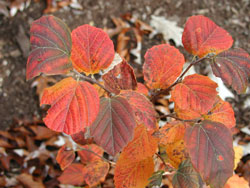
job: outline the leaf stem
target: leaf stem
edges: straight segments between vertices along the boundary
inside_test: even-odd
[[[77,149],[73,151],[83,151],[83,150],[91,153],[98,157],[104,161],[109,163],[114,166],[117,164],[113,162],[106,159],[93,151],[89,149],[80,147],[81,146],[77,146]]]
[[[168,114],[166,115],[159,116],[159,119],[167,117],[170,117],[180,121],[187,122],[196,122],[202,119],[199,118],[187,120],[185,120],[175,116],[176,115],[170,114]]]
[[[161,160],[166,169],[170,172],[176,171],[175,170],[175,169],[169,165],[165,163],[165,162],[161,155],[157,153],[155,153],[157,157]]]
[[[104,87],[104,86],[94,79],[86,76],[80,73],[74,69],[73,68],[73,72],[78,76],[84,80],[90,82],[90,83],[98,85],[100,87],[107,92],[109,96],[112,96],[113,94],[111,91]]]
[[[204,56],[206,57],[203,57],[191,62],[189,65],[182,73],[175,82],[168,87],[168,88],[161,90],[158,92],[152,95],[151,100],[154,103],[159,96],[163,94],[167,94],[174,86],[181,82],[184,76],[192,66],[197,64],[205,59],[209,58],[207,57],[209,56]]]

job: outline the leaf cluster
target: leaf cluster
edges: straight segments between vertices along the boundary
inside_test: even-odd
[[[174,173],[173,182],[174,187],[202,187],[204,183],[216,188],[223,187],[227,180],[233,175],[234,157],[231,128],[235,126],[234,112],[230,104],[219,97],[216,89],[219,85],[206,76],[195,74],[186,76],[187,71],[194,65],[203,61],[207,60],[212,68],[213,73],[227,85],[232,87],[239,94],[246,91],[248,79],[250,75],[250,56],[242,49],[231,49],[233,40],[229,33],[206,17],[200,15],[190,17],[187,21],[183,32],[182,41],[185,49],[194,56],[193,60],[187,68],[183,70],[185,59],[178,49],[168,44],[157,45],[148,50],[145,55],[145,61],[143,67],[144,83],[138,83],[132,67],[123,59],[117,63],[115,59],[115,54],[113,42],[103,30],[89,25],[82,25],[70,32],[68,28],[60,19],[53,16],[44,16],[32,23],[31,30],[31,50],[27,64],[27,79],[30,79],[42,73],[47,75],[66,74],[71,72],[74,76],[65,78],[51,87],[45,89],[40,103],[51,105],[47,115],[44,119],[45,124],[52,130],[68,134],[83,144],[94,142],[103,148],[108,155],[115,156],[121,152],[115,166],[114,179],[116,187],[144,187],[148,185],[160,184],[163,175],[162,171]],[[82,163],[72,163],[75,158],[75,151],[66,149],[62,147],[58,154],[57,161],[65,171],[59,179],[62,183],[80,185],[85,181],[90,187],[104,180],[109,168],[109,164],[95,148],[87,148],[100,157],[96,160],[78,151],[81,158]],[[158,122],[161,117],[155,110],[154,104],[156,100],[170,94],[170,101],[174,102],[174,113],[166,115],[175,119],[166,123],[163,127],[158,127]],[[160,173],[153,174],[157,163],[161,163],[157,167]],[[94,74],[100,74],[102,81],[95,79]]]

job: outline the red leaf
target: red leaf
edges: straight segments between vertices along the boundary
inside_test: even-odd
[[[238,48],[239,49],[231,49],[220,54],[216,56],[212,64],[211,64],[213,72],[216,76],[221,78],[226,85],[232,86],[233,89],[237,91],[238,94],[243,93],[245,92],[247,87],[248,79],[250,76],[250,57],[248,53],[242,49]]]
[[[144,84],[140,83],[137,83],[137,87],[136,91],[139,93],[144,94],[145,96],[149,96],[148,95],[149,92],[147,88]]]
[[[229,177],[233,175],[234,160],[234,156],[233,143],[232,136],[230,130],[220,123],[205,120],[200,124],[196,124],[193,126],[186,129],[185,139],[185,143],[187,147],[191,161],[194,167],[201,175],[204,181],[208,184],[215,188],[219,188],[223,187]]]
[[[122,96],[126,98],[131,106],[135,115],[136,120],[138,124],[144,124],[147,128],[148,129],[156,129],[156,113],[153,105],[144,95],[134,91],[122,91],[121,95],[119,96]]]
[[[83,176],[85,168],[83,164],[78,164],[74,163],[76,164],[71,164],[61,175],[58,179],[59,180],[61,184],[80,185],[82,185],[84,182],[84,176]]]
[[[126,99],[122,97],[117,96],[112,98],[102,98],[100,102],[100,108],[99,113],[96,119],[90,128],[90,133],[94,138],[95,142],[103,148],[108,153],[113,156],[122,150],[132,138],[136,124],[132,108],[131,107]]]
[[[101,29],[87,25],[83,25],[78,27],[72,31],[72,47],[71,58],[73,65],[79,72],[83,72],[87,74],[93,74],[97,73],[101,70],[107,68],[112,62],[114,58],[114,53],[115,55],[113,43],[110,39],[108,35]]]
[[[50,74],[48,75],[55,74],[65,74],[73,67],[69,58],[72,44],[71,40],[70,31],[63,21],[53,16],[44,16],[39,19],[33,22],[31,26],[30,34],[31,50],[32,50],[29,55],[27,66],[26,78],[29,79],[39,75],[41,73]]]
[[[85,148],[83,150],[82,150],[77,152],[80,157],[82,163],[87,164],[85,163],[90,163],[97,160],[100,160],[100,157],[98,157],[103,155],[103,149],[98,146],[94,144],[89,145],[82,146],[80,147]],[[97,156],[98,154],[100,156]],[[96,153],[97,155],[95,155]],[[85,150],[84,150],[85,149],[87,149]]]
[[[82,131],[80,131],[74,134],[71,134],[71,137],[74,141],[75,142],[80,145],[90,144],[93,143],[93,138],[85,138],[86,128]]]
[[[50,104],[51,106],[46,117],[44,119],[45,124],[51,129],[55,131],[62,132],[69,134],[73,134],[84,130],[84,128],[91,125],[95,119],[98,113],[99,107],[99,99],[98,94],[96,90],[92,85],[87,82],[79,82],[74,80],[74,79],[70,77],[62,80],[53,86],[49,88],[45,89],[41,102],[41,104]]]
[[[137,86],[137,83],[133,68],[124,60],[119,64],[117,65],[111,70],[106,74],[102,76],[103,81],[104,79],[105,87],[108,89],[112,92],[116,94],[120,94],[120,90],[135,90]]]
[[[170,86],[177,78],[181,73],[183,66],[185,62],[184,56],[179,52],[179,50],[174,47],[169,45],[170,44],[161,44],[163,45],[158,45],[153,47],[146,52],[145,57],[145,62],[143,66],[143,70],[144,78],[148,87],[152,89],[164,89]]]
[[[214,53],[217,54],[228,49],[232,46],[233,42],[233,40],[229,33],[225,30],[218,26],[212,21],[208,18],[204,16],[200,15],[196,15],[198,16],[193,16],[188,19],[185,26],[182,38],[182,41],[185,49],[191,54],[199,56],[200,58],[205,56],[210,53]]]
[[[211,109],[216,99],[217,93],[216,89],[217,85],[217,84],[208,78],[208,77],[196,74],[194,74],[185,77],[182,83],[177,84],[174,89],[171,92],[172,99],[178,107],[179,108],[183,110],[193,110],[200,113],[205,114]]]
[[[234,112],[230,104],[230,103],[224,101],[218,97],[218,101],[215,103],[213,108],[211,109],[209,114],[204,116],[205,119],[213,121],[222,123],[223,124],[228,128],[230,129],[234,127],[236,123],[235,117],[234,116]]]
[[[98,160],[94,161],[85,166],[83,173],[83,175],[84,179],[89,186],[92,187],[98,184],[100,183],[98,182],[104,181],[109,171],[109,163],[106,162],[101,160]]]
[[[59,150],[57,154],[56,160],[57,162],[60,166],[63,171],[66,168],[74,161],[75,157],[75,152],[73,150],[67,151],[66,149],[66,145],[63,145]]]

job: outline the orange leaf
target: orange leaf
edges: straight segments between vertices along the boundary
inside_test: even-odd
[[[46,117],[44,119],[45,124],[51,129],[55,131],[62,132],[69,134],[73,134],[85,129],[84,128],[91,125],[95,119],[98,113],[99,107],[99,100],[98,93],[92,85],[87,82],[80,82],[74,80],[74,79],[70,77],[62,80],[53,86],[49,88],[45,89],[41,102],[41,104],[50,104],[51,106]]]
[[[74,161],[75,157],[75,151],[72,150],[68,151],[66,149],[66,145],[63,145],[59,150],[57,154],[56,160],[57,162],[60,166],[63,171],[66,168]]]
[[[152,136],[153,132],[154,131],[147,131],[145,126],[142,124],[140,125],[138,125],[135,129],[134,137],[132,141],[128,143],[128,145],[123,149],[122,154],[127,156],[127,158],[133,161],[140,161],[146,158],[151,157],[152,157],[157,150],[158,144],[158,139]]]
[[[101,29],[88,25],[82,25],[73,30],[71,34],[72,38],[72,45],[71,58],[73,65],[79,72],[83,72],[87,74],[94,74],[108,67],[112,62],[114,58],[114,53],[115,55],[113,43],[110,39],[108,35]]]
[[[216,76],[221,78],[224,83],[232,87],[238,94],[243,93],[246,91],[247,86],[248,82],[248,78],[250,77],[250,57],[248,53],[242,49],[238,48],[239,49],[231,49],[217,55],[211,65],[212,67],[213,72]]]
[[[149,182],[148,178],[150,178],[154,171],[154,165],[153,158],[151,157],[145,159],[140,161],[134,161],[130,159],[129,158],[128,160],[126,155],[121,154],[116,164],[116,166],[114,176],[115,187],[118,188],[139,188],[146,187],[146,186]]]
[[[176,142],[176,141],[181,140],[184,138],[185,130],[185,123],[184,123],[180,121],[172,121],[163,126],[164,127],[160,129],[160,139],[159,143],[163,145],[165,145]]]
[[[72,44],[71,40],[70,31],[66,24],[59,19],[53,16],[43,16],[37,20],[32,23],[30,31],[31,36],[30,37],[31,47],[31,51],[28,58],[27,65],[26,78],[29,79],[39,75],[41,73],[52,75],[57,74],[63,74],[67,73],[71,68],[72,70],[72,65],[69,58]]]
[[[218,26],[212,21],[208,18],[204,16],[200,15],[196,15],[198,16],[193,16],[188,19],[185,25],[185,26],[182,38],[182,42],[184,46],[185,49],[191,54],[199,56],[200,58],[205,56],[210,53],[214,53],[217,54],[228,49],[232,46],[233,42],[233,40],[229,33],[225,30]]]
[[[129,103],[124,97],[117,96],[110,98],[102,98],[100,101],[100,109],[98,115],[96,119],[90,128],[90,133],[94,138],[95,142],[99,145],[108,153],[113,156],[117,153],[121,151],[133,137],[134,130],[136,123],[133,111]]]
[[[171,98],[180,109],[185,110],[192,110],[196,112],[204,114],[208,112],[212,107],[216,99],[217,93],[216,89],[217,85],[216,83],[211,80],[206,76],[198,75],[199,74],[194,74],[185,77],[182,83],[177,84],[174,89],[174,90],[171,91]]]
[[[187,151],[185,147],[183,139],[184,139],[185,129],[185,123],[178,121],[174,121],[169,123],[168,123],[161,129],[160,130],[160,135],[161,135],[159,143],[161,145],[161,149],[165,148],[164,149],[167,155],[166,161],[176,168],[178,168],[179,164],[186,159],[187,159],[188,155]]]
[[[92,162],[86,165],[83,171],[83,177],[86,183],[91,187],[92,187],[100,183],[100,182],[105,180],[107,173],[108,175],[109,169],[109,163],[106,162],[101,160],[95,160],[97,161],[92,161]]]
[[[181,109],[176,105],[175,104],[174,110],[179,118],[186,120],[190,120],[200,118],[201,116],[201,114],[200,113],[190,109],[187,109],[183,110],[185,109]]]
[[[85,168],[83,164],[79,164],[76,163],[72,164],[67,168],[66,169],[61,175],[58,179],[59,180],[61,184],[80,185],[82,185],[84,182],[84,177],[83,175]]]
[[[230,103],[224,101],[218,97],[218,101],[216,102],[214,106],[211,110],[209,114],[210,115],[205,115],[204,118],[212,121],[219,122],[223,124],[230,129],[234,127],[236,123],[235,117],[234,116],[234,112],[230,104]]]
[[[178,167],[182,161],[187,160],[189,156],[187,150],[185,146],[184,141],[183,139],[179,140],[178,140],[172,143],[168,143],[166,146],[164,146],[167,156],[167,160],[165,160],[173,166],[173,167],[178,168]]]
[[[104,79],[105,87],[108,89],[112,92],[116,94],[120,94],[120,90],[135,90],[137,86],[137,83],[133,68],[123,59],[123,61],[117,65],[111,70],[107,73],[102,76],[103,81]]]
[[[183,66],[185,62],[184,56],[179,52],[179,50],[174,47],[169,45],[170,44],[161,44],[163,45],[158,45],[153,47],[146,52],[145,57],[145,62],[143,66],[143,70],[144,78],[145,81],[147,86],[151,89],[164,89],[170,86],[177,78],[181,73]]]
[[[82,150],[77,152],[80,157],[82,163],[90,163],[97,160],[100,160],[100,156],[99,158],[97,155],[101,156],[103,155],[103,149],[98,146],[94,144],[90,144],[90,145],[81,146],[81,148],[84,148],[88,150]],[[98,154],[96,155],[94,154]],[[89,150],[91,151],[88,151]]]
[[[135,91],[122,91],[120,95],[126,98],[131,106],[135,115],[136,120],[138,124],[144,124],[149,130],[156,129],[156,112],[155,112],[153,104],[148,100],[146,96]]]
[[[243,147],[241,146],[234,146],[234,154],[235,152],[234,161],[234,171],[238,166],[239,162],[240,162],[243,155]]]
[[[228,179],[228,180],[225,186],[223,187],[226,188],[249,188],[249,185],[247,181],[242,177],[240,177],[236,174],[234,175]]]

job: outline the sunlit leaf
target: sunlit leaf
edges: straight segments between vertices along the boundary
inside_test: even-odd
[[[72,47],[71,58],[73,65],[79,72],[83,72],[87,74],[94,74],[108,67],[112,63],[115,54],[114,49],[113,43],[107,34],[101,29],[88,25],[82,25],[73,30],[71,34],[72,38]]]
[[[115,187],[118,188],[125,188],[123,187],[130,188],[141,188],[146,187],[147,184],[148,186],[149,181],[148,179],[150,178],[154,171],[154,165],[153,158],[147,158],[143,160],[139,161],[134,161],[130,159],[127,159],[126,155],[121,154],[116,164],[116,166],[114,176]]]
[[[98,113],[99,107],[99,99],[98,94],[94,87],[87,82],[77,81],[70,77],[62,80],[53,86],[49,88],[45,89],[41,102],[41,104],[50,104],[51,106],[46,117],[44,119],[45,124],[51,129],[55,131],[62,132],[68,134],[72,134],[77,133],[84,130],[84,128],[91,125],[95,119]]]
[[[185,123],[184,123],[180,121],[173,121],[164,125],[160,130],[160,139],[159,143],[163,145],[166,145],[170,143],[174,143],[175,141],[182,140],[184,138],[185,130]]]
[[[231,128],[235,126],[236,122],[234,115],[234,112],[230,104],[230,103],[224,101],[218,97],[217,101],[215,102],[214,106],[210,111],[208,115],[203,116],[205,119],[213,121],[222,123],[223,124],[230,129]]]
[[[156,153],[158,145],[158,139],[153,136],[152,135],[153,131],[147,131],[146,127],[142,124],[140,125],[139,125],[135,128],[134,137],[132,141],[128,143],[128,145],[123,149],[122,153],[132,160],[135,161],[140,161],[146,158],[151,157]]]
[[[167,123],[164,127],[160,129],[160,141],[159,141],[161,153],[166,155],[164,159],[165,159],[166,162],[170,163],[173,167],[178,168],[179,164],[183,161],[188,158],[188,154],[185,146],[184,143],[185,126],[186,126],[184,122],[178,121],[172,121],[174,122]]]
[[[208,184],[215,188],[219,188],[223,187],[229,177],[233,175],[234,160],[234,156],[232,135],[229,129],[222,124],[217,122],[212,122],[206,120],[199,124],[198,123],[193,126],[186,129],[185,139],[185,143],[188,150],[191,161],[194,167],[201,175],[203,180]]]
[[[237,167],[239,162],[240,162],[243,155],[243,148],[240,146],[235,146],[233,147],[235,155],[234,164],[234,171]]]
[[[201,188],[203,187],[203,183],[201,178],[199,174],[199,173],[196,172],[191,163],[190,160],[185,160],[179,165],[178,169],[174,175],[173,178],[173,184],[174,188]]]
[[[240,177],[236,174],[234,175],[228,179],[227,183],[225,184],[224,188],[249,188],[249,183],[242,177]]]
[[[135,90],[137,86],[137,83],[133,68],[124,60],[119,64],[114,67],[114,68],[104,75],[102,77],[103,81],[104,79],[105,87],[108,89],[112,92],[116,94],[119,94],[121,90]]]
[[[27,70],[26,74],[26,78],[29,79],[39,75],[41,73],[52,75],[57,74],[64,74],[68,72],[72,67],[71,61],[69,59],[71,51],[71,47],[72,45],[70,31],[66,25],[60,19],[53,16],[43,16],[37,20],[32,23],[30,31],[30,35],[31,51],[28,60],[26,70]]]
[[[122,97],[118,96],[111,98],[102,98],[100,101],[100,108],[99,113],[96,119],[90,128],[90,133],[94,138],[95,142],[99,145],[108,153],[113,156],[124,148],[133,137],[134,129],[136,125],[134,114],[132,109],[127,100]]]
[[[152,89],[164,89],[170,86],[177,78],[181,73],[183,66],[185,62],[184,56],[179,52],[179,50],[174,47],[169,45],[170,44],[162,44],[153,47],[146,52],[145,57],[145,62],[143,66],[143,70],[144,78],[145,81],[147,86]]]
[[[139,93],[144,94],[146,96],[148,96],[149,92],[147,88],[144,84],[140,83],[137,83],[137,87],[136,91]]]
[[[61,184],[78,185],[82,185],[84,182],[84,177],[83,175],[85,168],[83,164],[79,164],[75,163],[76,164],[72,164],[67,168],[66,168],[58,179],[59,180]]]
[[[229,33],[225,30],[217,25],[207,17],[200,15],[196,15],[198,16],[193,16],[188,19],[185,25],[184,31],[182,37],[182,42],[184,46],[185,49],[190,53],[197,56],[202,57],[206,56],[207,54],[212,53],[217,54],[228,49],[232,46],[233,42],[233,40]]]
[[[80,147],[84,149],[82,150],[77,152],[80,157],[82,163],[88,163],[98,160],[100,160],[100,156],[101,158],[103,154],[103,149],[98,146],[94,144],[89,144],[91,145],[85,145]]]
[[[105,180],[107,173],[108,175],[109,167],[109,163],[106,162],[102,160],[95,160],[97,161],[93,161],[85,166],[83,172],[83,177],[86,183],[91,187],[92,187],[96,185]]]
[[[201,118],[202,114],[194,110],[188,109],[181,109],[176,105],[175,104],[174,110],[178,117],[185,120],[193,120],[199,118]]]
[[[66,168],[74,161],[75,157],[75,151],[71,150],[67,150],[66,145],[63,145],[59,150],[57,154],[56,160],[58,164],[59,164],[61,169],[64,170]]]
[[[211,65],[212,67],[213,72],[216,76],[221,78],[224,83],[232,87],[238,94],[243,93],[245,92],[247,87],[248,79],[250,76],[250,57],[248,53],[242,49],[238,48],[236,49],[231,49],[227,51],[221,53],[214,58],[214,60]]]
[[[156,129],[156,112],[155,112],[153,104],[148,100],[146,96],[135,91],[122,91],[120,95],[126,98],[131,106],[135,115],[136,120],[138,124],[144,124],[149,130],[154,129]]]
[[[172,165],[173,167],[178,168],[178,167],[182,161],[186,160],[189,156],[187,150],[187,149],[184,143],[184,142],[183,138],[182,140],[178,140],[172,143],[165,145],[165,151],[167,156],[166,161]]]
[[[206,76],[203,76],[198,74],[194,74],[192,75],[186,76],[182,82],[176,85],[174,89],[171,92],[171,98],[180,109],[185,110],[189,110],[189,109],[203,114],[207,113],[212,107],[216,99],[217,94],[216,87],[217,89],[217,84]]]

